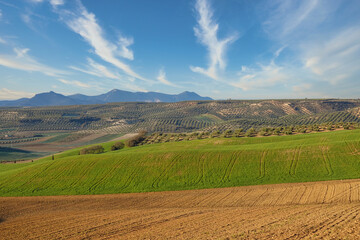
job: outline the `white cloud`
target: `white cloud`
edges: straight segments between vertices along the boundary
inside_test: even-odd
[[[83,88],[91,88],[91,86],[87,84],[83,83],[79,81],[73,80],[71,81],[63,79],[57,79],[64,84],[69,85],[70,85]]]
[[[169,86],[178,87],[178,86],[174,84],[167,80],[166,75],[166,74],[163,68],[162,67],[159,71],[157,78],[157,80],[161,83]]]
[[[31,23],[31,19],[30,15],[26,14],[22,14],[21,17],[23,21],[27,24],[30,24]]]
[[[0,43],[2,44],[6,44],[7,43],[4,39],[0,37]]]
[[[273,62],[269,63],[271,64],[265,66],[261,64],[259,69],[251,69],[247,67],[243,67],[241,72],[237,73],[240,77],[238,81],[228,83],[231,84],[230,85],[243,90],[246,91],[250,90],[267,88],[275,86],[279,84],[287,82],[289,78],[288,74],[284,70],[283,68],[277,65]]]
[[[360,73],[360,61],[359,57],[360,53],[360,27],[357,26],[348,28],[333,35],[317,42],[310,42],[303,45],[302,54],[304,64],[306,68],[310,70],[321,80],[330,82],[331,84],[335,84],[343,80],[354,78],[355,76],[359,77]]]
[[[64,0],[50,0],[50,4],[54,7],[56,7],[60,5],[64,5],[65,1],[64,3]]]
[[[147,92],[149,91],[145,89],[136,85],[128,83],[123,83],[122,86],[123,87],[126,89],[133,91],[146,92]]]
[[[3,13],[2,15],[2,10],[0,8],[0,20],[2,19]]]
[[[267,19],[263,23],[264,30],[270,35],[275,38],[280,39],[287,38],[288,36],[292,37],[300,32],[299,29],[309,29],[313,28],[320,23],[325,19],[330,10],[324,4],[320,4],[320,0],[312,0],[292,1],[272,0],[269,6],[264,6],[270,10]]]
[[[115,66],[123,71],[128,75],[136,78],[142,80],[147,81],[147,80],[132,70],[130,66],[121,61],[118,57],[120,57],[132,60],[133,58],[133,52],[128,48],[133,42],[133,40],[129,38],[120,37],[117,45],[111,42],[104,37],[104,32],[98,23],[96,18],[93,13],[89,13],[79,0],[79,12],[58,11],[62,18],[71,30],[78,34],[92,47],[94,51],[100,58],[109,63]]]
[[[298,93],[302,93],[306,91],[307,91],[312,88],[313,85],[309,83],[304,83],[302,84],[293,86],[292,89],[294,92]]]
[[[45,0],[27,0],[33,3],[41,3]]]
[[[65,4],[65,0],[48,0],[50,4],[54,7],[61,6],[59,5],[63,5]],[[44,0],[27,0],[29,1],[36,4],[38,3],[42,3],[46,1]]]
[[[39,72],[49,76],[56,76],[69,74],[67,72],[50,67],[39,62],[27,54],[29,50],[30,49],[22,49],[16,48],[14,49],[15,55],[0,55],[0,65],[10,68],[26,71],[33,72]]]
[[[120,36],[119,41],[118,40],[119,46],[118,55],[122,57],[127,59],[132,60],[134,59],[133,51],[128,48],[128,47],[132,45],[134,41],[133,38],[128,38]]]
[[[0,99],[3,100],[13,100],[26,97],[32,97],[36,94],[27,92],[19,91],[10,90],[6,88],[2,88],[1,90],[0,88]]]
[[[79,68],[74,66],[70,66],[71,69],[75,70],[88,74],[99,77],[101,77],[113,79],[120,79],[120,78],[119,74],[112,72],[109,69],[102,65],[96,62],[90,58],[87,59],[88,63],[87,68],[85,69]]]
[[[26,57],[27,53],[31,50],[27,48],[22,49],[20,48],[14,48],[14,51],[19,59],[20,58]]]
[[[207,0],[197,0],[195,7],[198,14],[197,25],[194,29],[195,35],[198,39],[202,45],[206,46],[208,53],[208,58],[209,64],[207,69],[191,66],[190,69],[195,72],[203,74],[213,79],[218,80],[218,70],[224,70],[226,66],[225,56],[228,46],[238,38],[238,35],[234,33],[228,37],[224,39],[218,39],[218,32],[219,26],[213,19],[213,11],[210,6]]]

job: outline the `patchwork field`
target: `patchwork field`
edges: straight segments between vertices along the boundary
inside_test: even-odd
[[[360,180],[346,180],[305,183],[299,183],[198,190],[180,191],[86,196],[17,197],[6,197],[0,198],[0,239],[175,239],[319,239],[356,239],[360,234]]]
[[[89,194],[103,194],[116,193],[200,189],[266,184],[316,181],[325,180],[350,179],[360,178],[360,130],[343,131],[278,137],[246,138],[219,138],[157,144],[122,149],[114,152],[110,151],[112,143],[103,143],[106,152],[102,154],[79,155],[79,149],[70,150],[57,155],[54,161],[49,157],[34,162],[19,164],[0,164],[0,196],[70,195]]]

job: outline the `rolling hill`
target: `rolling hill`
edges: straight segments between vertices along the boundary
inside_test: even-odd
[[[273,127],[295,125],[302,125],[319,124],[327,122],[360,122],[360,100],[340,100],[334,99],[314,100],[302,99],[300,100],[244,100],[222,101],[191,101],[168,103],[146,103],[142,102],[98,104],[94,105],[56,106],[51,106],[24,108],[0,108],[0,129],[6,134],[13,134],[12,131],[38,132],[51,131],[77,131],[109,133],[116,134],[134,132],[144,129],[150,132],[178,132],[200,130],[212,131],[241,128],[246,129],[250,128]]]
[[[212,188],[264,184],[318,181],[328,180],[360,178],[360,130],[342,131],[291,136],[252,138],[216,138],[183,142],[174,142],[133,147],[111,152],[110,148],[113,143],[103,143],[106,152],[102,154],[79,155],[79,149],[75,149],[56,155],[54,161],[49,157],[31,163],[17,164],[0,164],[0,196],[62,195],[87,194],[98,194],[176,190]]]

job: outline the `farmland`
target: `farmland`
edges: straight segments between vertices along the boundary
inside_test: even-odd
[[[189,141],[185,142],[170,142],[127,148],[114,152],[110,151],[112,142],[104,143],[105,153],[100,154],[78,155],[81,148],[73,149],[56,155],[53,161],[50,156],[32,163],[16,164],[0,164],[0,196],[70,195],[87,194],[99,194],[179,190],[213,188],[266,184],[317,181],[360,178],[360,157],[359,153],[360,145],[360,130],[344,130],[339,131],[288,136],[276,136],[257,138],[215,138]]]
[[[0,108],[0,129],[2,134],[9,134],[20,132],[24,134],[29,133],[41,133],[50,131],[67,132],[78,131],[83,134],[90,133],[103,133],[114,134],[134,132],[140,129],[144,129],[150,132],[180,132],[214,128],[225,129],[242,128],[247,129],[252,127],[273,126],[304,125],[328,122],[360,122],[359,115],[360,100],[306,100],[251,100],[207,101],[195,101],[171,103],[118,103],[77,106],[63,106],[28,108]]]
[[[360,180],[337,181],[269,185],[167,192],[142,193],[84,196],[20,197],[8,197],[0,198],[0,239],[6,239],[119,239],[256,239],[356,239],[360,234],[359,221]]]
[[[252,128],[259,130],[263,128],[282,128],[294,126],[298,126],[304,129],[321,124],[334,123],[360,123],[359,113],[360,101],[353,99],[346,100],[328,99],[318,100],[300,99],[298,100],[238,100],[216,101],[194,101],[170,103],[139,103],[133,102],[75,106],[34,107],[18,108],[14,107],[0,108],[0,147],[6,148],[6,154],[0,154],[0,161],[12,161],[37,158],[46,155],[54,154],[66,150],[83,145],[108,141],[125,134],[145,130],[151,133],[190,133],[196,131],[209,132],[223,132],[242,128],[246,131]],[[29,154],[21,154],[20,151],[27,151]],[[5,148],[0,151],[5,152]]]
[[[101,143],[105,153],[78,155],[84,145],[54,155],[54,160],[49,156],[33,162],[0,165],[0,239],[11,239],[85,239],[267,239],[312,239],[316,238],[343,239],[355,239],[360,233],[358,226],[360,222],[360,129],[354,129],[279,136],[255,137],[219,137],[181,141],[174,141],[123,148],[117,151],[111,151],[112,144],[120,140]],[[83,134],[78,137],[66,133],[47,137],[47,144],[74,144],[87,142],[93,146],[112,138],[105,134],[93,135]],[[23,150],[17,154],[28,154]]]

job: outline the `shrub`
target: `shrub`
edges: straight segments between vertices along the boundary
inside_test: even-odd
[[[117,142],[113,144],[111,148],[111,151],[114,151],[122,149],[126,146],[125,145],[123,142]]]
[[[223,135],[223,137],[227,138],[232,137],[233,131],[231,130],[226,130]]]
[[[131,138],[126,141],[126,146],[131,147],[138,146],[141,142],[145,140],[146,131],[142,131],[140,132],[135,136]]]
[[[97,154],[102,153],[104,152],[104,148],[100,145],[95,145],[97,146],[94,146],[86,148],[80,150],[80,155],[89,154]]]
[[[242,128],[235,130],[234,134],[236,138],[237,137],[242,137],[244,134],[244,129]]]
[[[245,135],[247,137],[251,137],[255,136],[257,132],[256,131],[254,128],[250,128],[250,130],[249,128]]]
[[[268,133],[265,131],[260,131],[259,134],[261,136],[268,136]]]

